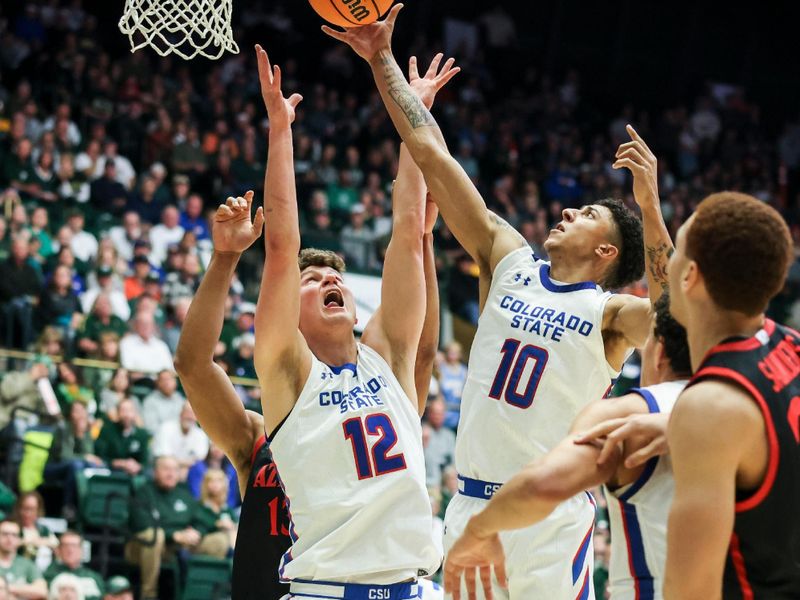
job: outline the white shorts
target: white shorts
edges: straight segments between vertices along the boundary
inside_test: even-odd
[[[311,600],[330,599],[353,600],[408,600],[412,599],[433,600],[444,600],[443,587],[427,579],[420,579],[415,582],[404,584],[385,585],[345,584],[330,582],[311,582],[293,583],[289,594],[283,596],[281,600]]]
[[[541,598],[549,600],[594,600],[594,591],[592,583],[593,567],[593,551],[592,538],[596,508],[593,500],[587,492],[561,503],[548,518],[534,526],[519,530],[502,532],[500,536],[505,552],[508,589],[500,588],[493,576],[493,595],[496,600],[535,600]],[[445,519],[444,539],[445,555],[462,533],[470,517],[484,508],[489,500],[466,496],[459,493],[452,499],[447,508]],[[479,579],[476,592],[478,600],[485,599]],[[462,580],[462,598],[466,598],[466,587]]]

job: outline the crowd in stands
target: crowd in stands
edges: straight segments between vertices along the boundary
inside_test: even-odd
[[[21,435],[36,412],[51,434],[44,457],[27,462],[24,487],[6,473],[11,489],[0,489],[0,507],[8,514],[0,524],[0,599],[25,590],[25,598],[133,598],[130,583],[120,576],[107,579],[85,566],[84,540],[78,530],[64,528],[58,539],[41,524],[46,505],[35,489],[43,481],[49,491],[47,515],[80,528],[80,480],[88,472],[123,473],[137,483],[130,530],[151,545],[129,544],[123,552],[130,563],[141,565],[140,584],[152,591],[161,560],[176,550],[227,557],[235,540],[239,500],[234,469],[199,427],[176,378],[172,359],[189,304],[212,254],[209,213],[228,196],[263,188],[268,132],[253,59],[246,51],[196,69],[146,52],[115,53],[98,44],[98,21],[80,1],[39,0],[0,14],[0,348],[32,352],[27,359],[6,352],[0,359],[0,426],[8,436]],[[652,113],[628,105],[599,119],[583,99],[579,72],[553,77],[528,67],[519,73],[491,72],[480,53],[459,61],[464,72],[438,98],[434,111],[452,151],[492,208],[520,231],[536,254],[546,256],[543,243],[564,209],[612,195],[632,203],[629,175],[610,166],[617,145],[626,140],[625,123],[633,123],[658,155],[662,212],[672,234],[707,193],[725,188],[749,192],[781,209],[800,243],[798,199],[791,185],[800,170],[800,124],[791,124],[771,137],[760,127],[761,113],[741,89],[709,86],[691,102]],[[376,92],[346,85],[361,66],[344,48],[325,45],[321,57],[274,56],[283,68],[284,90],[305,94],[294,128],[295,162],[303,244],[342,252],[352,271],[378,274],[391,225],[391,189],[399,152],[397,138]],[[440,518],[457,487],[453,455],[466,368],[460,344],[446,344],[437,360],[423,431],[432,509]],[[254,378],[252,330],[263,251],[255,247],[242,262],[226,306],[226,321],[215,357],[231,376]],[[477,267],[441,222],[436,232],[437,265],[447,310],[468,325],[478,322]],[[243,37],[264,26],[281,40],[292,38],[292,22],[278,1],[240,26]],[[487,35],[498,48],[514,43],[514,25],[500,9],[483,21]],[[776,317],[798,327],[800,312],[794,272],[786,291],[771,307]],[[607,522],[600,518],[595,543],[598,585],[602,586],[609,545]],[[259,411],[259,387],[237,379],[243,404]],[[429,57],[437,47],[423,39],[414,42],[413,53]],[[350,75],[342,83],[314,72],[309,65]],[[159,528],[148,515],[155,509],[162,515]]]

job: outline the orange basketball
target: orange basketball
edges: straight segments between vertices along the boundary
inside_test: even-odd
[[[309,0],[312,7],[322,18],[332,24],[347,28],[371,24],[388,11],[394,0]]]

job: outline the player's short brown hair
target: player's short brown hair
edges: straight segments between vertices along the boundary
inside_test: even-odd
[[[307,268],[312,266],[321,267],[330,267],[341,273],[345,272],[346,268],[343,259],[333,251],[310,248],[301,249],[298,259],[299,267],[301,272]]]
[[[724,191],[707,196],[698,206],[686,238],[686,255],[696,262],[712,300],[721,308],[753,316],[764,312],[770,300],[782,289],[792,260],[793,246],[788,226],[777,211],[760,200],[743,193]]]

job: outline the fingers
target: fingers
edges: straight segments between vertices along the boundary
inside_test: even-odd
[[[419,78],[419,74],[418,69],[417,60],[416,56],[411,56],[409,59],[409,81]]]
[[[261,234],[264,224],[265,220],[263,207],[258,207],[255,216],[253,224],[253,231],[257,236]]]
[[[609,435],[599,456],[596,464],[602,465],[606,463],[617,451],[619,447],[633,432],[629,422],[616,430]]]
[[[227,204],[223,204],[218,207],[215,216],[215,221],[225,221],[231,218],[234,214],[231,208]]]
[[[476,600],[476,585],[475,568],[469,567],[464,570],[464,578],[467,590],[467,594],[468,600]]]
[[[430,79],[434,79],[438,71],[439,65],[443,57],[443,53],[440,52],[436,54],[431,62],[427,71],[424,78]]]
[[[437,89],[442,87],[448,82],[457,74],[461,71],[460,67],[456,67],[445,71],[437,77],[436,81],[437,85]]]
[[[492,589],[492,585],[491,566],[480,567],[480,576],[484,594],[485,600],[493,600]]]
[[[504,559],[504,554],[498,557],[497,561],[494,565],[494,573],[499,585],[506,590],[508,587],[508,583]]]
[[[335,39],[346,43],[347,37],[346,32],[342,32],[334,29],[326,25],[322,25],[321,29],[324,33]]]
[[[281,89],[281,80],[282,80],[280,67],[277,65],[273,65],[273,80],[272,82],[274,87],[279,90]]]
[[[633,453],[625,460],[625,467],[631,469],[639,466],[645,463],[650,459],[661,454],[660,449],[661,445],[658,440],[652,440],[649,444]]]
[[[303,96],[301,94],[295,93],[288,98],[288,102],[292,108],[296,108],[299,103],[303,100]]]
[[[272,72],[268,56],[265,50],[258,44],[255,47],[256,49],[259,77],[263,84],[265,82],[272,84]]]
[[[459,569],[453,565],[451,561],[445,561],[443,584],[444,582],[445,591],[449,593],[453,596],[453,600],[460,600],[460,581],[461,573]]]
[[[652,153],[644,140],[633,127],[632,125],[628,124],[626,126],[626,130],[633,140],[639,142],[648,152],[652,154]]]
[[[617,150],[616,159],[629,158],[644,166],[651,166],[653,160],[646,156],[643,150],[640,146],[638,147],[638,142],[630,142],[631,146],[625,148],[624,150],[622,146]],[[623,145],[623,146],[627,146],[627,144]]]
[[[624,158],[618,160],[612,164],[612,168],[617,169],[623,168],[627,168],[635,174],[643,174],[647,173],[647,169],[643,166],[629,158]]]
[[[397,16],[404,6],[401,2],[393,6],[384,20],[385,23],[393,29]]]
[[[253,190],[248,190],[244,195],[244,200],[245,198],[247,208],[250,209],[252,202],[254,194]]]
[[[610,433],[618,428],[626,422],[624,418],[616,418],[604,421],[586,431],[579,434],[575,439],[576,443],[584,444],[605,437]]]

